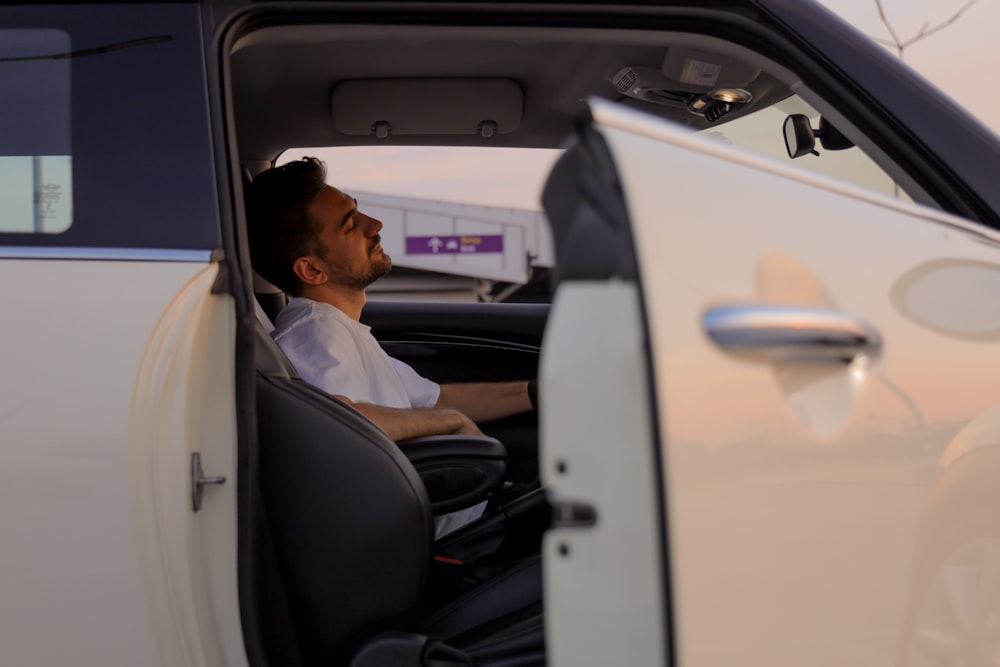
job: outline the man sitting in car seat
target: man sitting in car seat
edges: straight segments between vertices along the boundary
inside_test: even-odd
[[[353,198],[326,183],[326,165],[316,158],[307,158],[265,171],[253,180],[247,196],[250,246],[253,266],[263,277],[293,297],[277,317],[272,337],[304,379],[353,406],[397,441],[413,437],[444,434],[481,434],[477,424],[531,410],[534,405],[535,383],[521,382],[438,384],[423,377],[406,364],[389,356],[359,320],[366,298],[366,287],[390,271],[391,261],[380,245],[381,222],[360,212]]]

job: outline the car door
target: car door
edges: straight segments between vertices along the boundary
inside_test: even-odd
[[[226,287],[218,193],[214,177],[199,7],[195,4],[7,4],[0,8],[0,173],[4,184],[0,231],[0,307],[3,311],[0,394],[0,554],[0,650],[4,664],[150,665],[239,664],[243,657],[236,587],[236,497],[235,304]],[[199,485],[205,494],[199,510],[194,501]]]
[[[1000,261],[997,233],[967,220],[819,176],[710,140],[611,104],[593,103],[593,127],[606,148],[624,194],[637,261],[639,306],[622,326],[644,321],[656,440],[663,504],[666,583],[662,605],[672,620],[676,654],[681,664],[839,665],[846,664],[936,664],[935,660],[993,656],[997,639],[994,631],[997,523],[991,516],[995,494],[1000,323],[994,300]],[[554,550],[580,532],[570,524],[548,536],[552,555],[547,612],[567,615],[553,625],[555,634],[598,625],[590,607],[575,605],[558,583],[605,570],[575,570]],[[568,462],[585,475],[643,441],[597,442],[582,438]],[[555,479],[554,495],[581,503],[594,499],[597,532],[614,526],[601,526],[603,491],[571,486]],[[547,435],[569,427],[567,415],[552,415],[564,422],[543,426],[543,471],[567,452]],[[559,294],[552,313],[547,348],[568,343]],[[577,656],[585,656],[610,638],[576,632]],[[542,385],[561,383],[558,366],[543,361]],[[658,480],[637,469],[634,478],[654,489]]]
[[[395,356],[406,361],[427,376],[441,382],[516,380],[535,377],[537,373],[537,358],[549,310],[548,304],[393,302],[371,301],[364,309],[362,320],[371,327],[373,335]]]

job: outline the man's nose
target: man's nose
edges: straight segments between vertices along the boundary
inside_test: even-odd
[[[379,232],[383,228],[383,223],[379,220],[366,215],[367,235],[369,236],[373,236]]]

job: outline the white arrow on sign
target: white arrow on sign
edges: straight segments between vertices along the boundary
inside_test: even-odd
[[[433,253],[438,253],[439,249],[443,243],[439,238],[435,237],[428,241],[428,245],[429,245]]]

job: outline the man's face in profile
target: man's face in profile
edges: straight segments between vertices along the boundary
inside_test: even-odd
[[[327,186],[316,195],[308,209],[308,214],[322,223],[319,239],[326,250],[326,255],[320,258],[325,264],[331,283],[362,290],[379,278],[387,274],[391,268],[391,259],[382,249],[379,232],[383,226],[381,222],[358,211],[356,200],[335,188]]]

